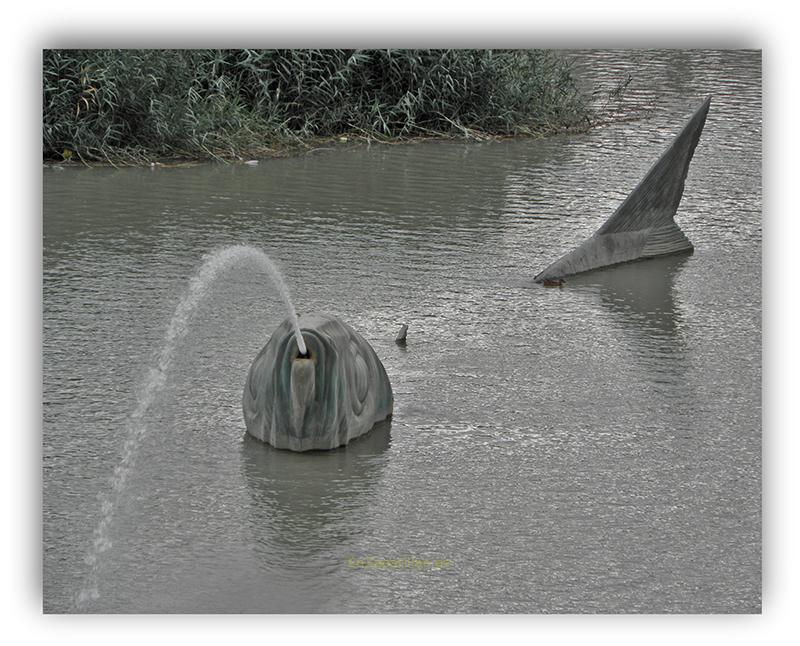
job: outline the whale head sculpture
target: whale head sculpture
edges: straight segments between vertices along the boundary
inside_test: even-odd
[[[356,331],[335,316],[317,314],[300,316],[299,327],[307,348],[306,356],[300,355],[291,319],[282,322],[252,363],[244,389],[243,409],[247,433],[278,448],[300,451],[336,448],[367,432],[378,422],[390,416],[393,408],[393,394],[385,369],[372,348]]]

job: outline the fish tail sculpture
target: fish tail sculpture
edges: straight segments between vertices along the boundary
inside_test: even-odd
[[[685,126],[643,179],[602,226],[587,240],[578,247],[550,265],[533,279],[539,283],[556,280],[567,276],[618,263],[692,250],[693,246],[675,222],[674,217],[683,193],[689,166],[704,126],[711,101],[710,95],[697,110]]]
[[[307,348],[305,357],[300,354],[290,318],[282,322],[252,363],[244,389],[243,410],[247,433],[277,448],[302,451],[336,448],[365,433],[392,414],[393,394],[386,371],[371,346],[352,328],[336,317],[327,315],[305,315],[299,318],[299,326]]]

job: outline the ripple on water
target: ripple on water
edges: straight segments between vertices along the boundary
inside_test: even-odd
[[[752,612],[760,608],[761,66],[758,52],[644,51],[568,51],[583,82],[612,115],[637,117],[586,133],[540,140],[360,147],[244,167],[200,166],[189,169],[98,169],[45,174],[43,286],[43,523],[45,611],[66,612],[88,572],[83,559],[99,512],[96,496],[112,475],[141,380],[203,252],[243,243],[263,249],[282,267],[298,311],[339,314],[373,345],[392,379],[396,403],[391,426],[373,442],[323,456],[294,456],[246,441],[241,415],[241,391],[250,361],[286,314],[264,273],[244,268],[226,275],[197,309],[147,419],[149,428],[110,534],[114,547],[100,570],[97,611],[265,612],[276,611]],[[537,271],[592,233],[616,208],[707,93],[714,97],[677,218],[696,248],[692,255],[628,265],[569,279],[563,289],[543,289],[531,281]],[[449,569],[401,572],[350,566],[348,558],[448,558]],[[410,325],[405,349],[392,342],[401,322]],[[608,99],[608,92],[631,75],[622,99]]]

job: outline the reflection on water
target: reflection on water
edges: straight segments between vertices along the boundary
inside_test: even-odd
[[[685,375],[689,367],[687,360],[687,318],[676,291],[676,283],[693,253],[690,252],[626,263],[571,277],[566,287],[586,297],[583,301],[589,311],[599,308],[611,314],[608,333],[619,342],[619,356],[631,356],[638,365],[636,373],[672,400],[678,395],[683,397],[686,404],[696,405],[696,396],[686,384]],[[652,409],[652,415],[666,414]]]
[[[404,146],[358,146],[247,166],[158,169],[44,170],[43,343],[43,602],[46,612],[67,612],[88,571],[84,558],[98,514],[97,496],[120,460],[120,433],[136,404],[136,389],[159,348],[176,304],[205,253],[234,243],[265,249],[285,274],[298,311],[339,315],[370,343],[386,368],[396,397],[392,424],[337,452],[301,456],[274,450],[245,437],[240,403],[248,366],[286,312],[264,273],[242,265],[222,273],[194,313],[157,400],[147,415],[148,433],[115,517],[92,612],[747,612],[761,608],[761,63],[758,51],[569,52],[588,88],[606,91],[631,74],[629,89],[612,108],[623,114],[648,114],[578,135],[474,144],[457,141]],[[707,123],[692,163],[677,220],[695,247],[694,254],[637,262],[570,278],[561,290],[533,284],[534,274],[597,230],[632,189],[706,94],[714,95]],[[391,571],[347,567],[349,557],[449,559],[447,571]],[[400,322],[409,324],[407,347],[393,343]]]
[[[671,337],[677,336],[681,323],[681,315],[675,296],[675,281],[691,254],[683,253],[622,264],[570,277],[567,288],[598,295],[600,304],[619,315],[620,326],[641,333],[662,332]]]
[[[294,561],[308,567],[311,558],[329,552],[332,546],[342,547],[356,535],[360,525],[359,510],[370,502],[370,492],[380,478],[388,458],[386,452],[390,444],[391,420],[379,423],[367,434],[350,443],[348,447],[332,451],[315,451],[300,453],[276,449],[245,434],[241,449],[242,472],[251,498],[249,525],[254,532],[252,539],[269,564],[279,553],[282,567]]]

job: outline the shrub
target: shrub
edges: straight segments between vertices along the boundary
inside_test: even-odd
[[[534,135],[581,127],[587,120],[586,104],[575,88],[568,65],[549,50],[302,50],[45,50],[43,57],[43,152],[45,159],[62,159],[65,150],[85,160],[140,161],[156,157],[229,158],[262,154],[318,139],[346,135],[385,140],[453,136]]]

